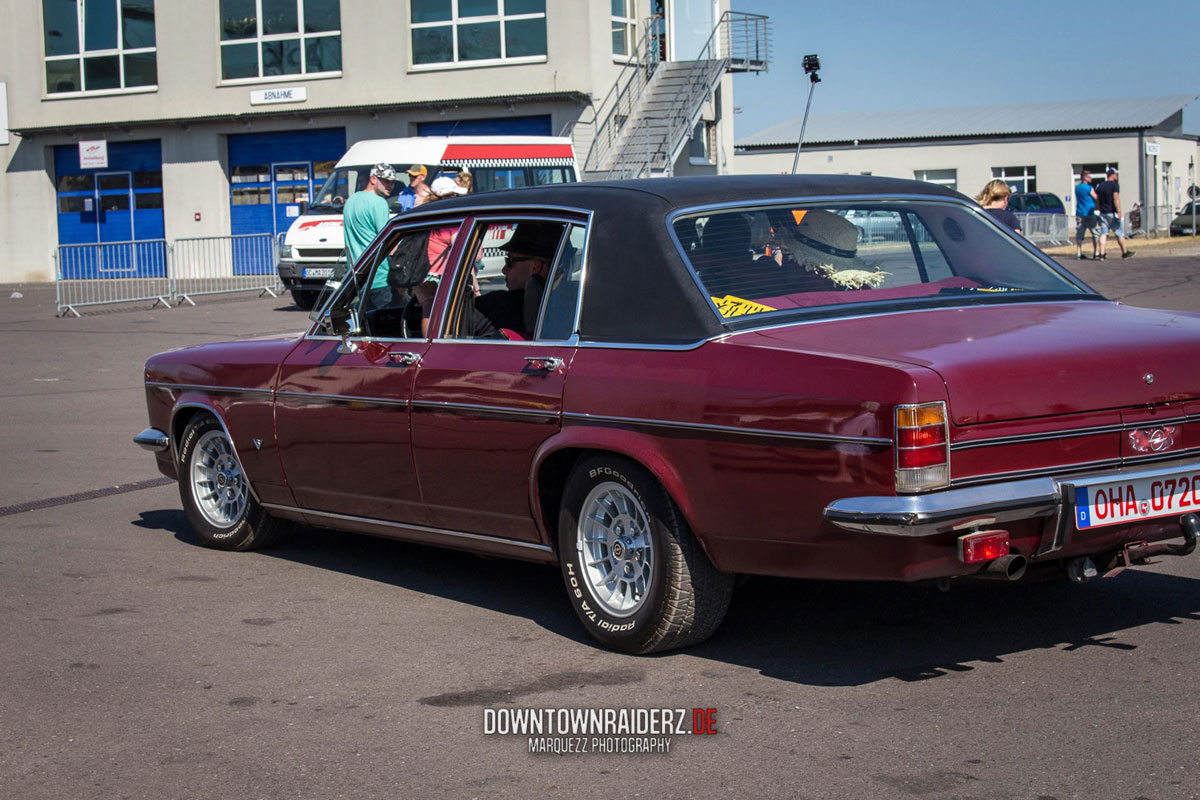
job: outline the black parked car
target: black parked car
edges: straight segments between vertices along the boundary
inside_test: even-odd
[[[1045,192],[1032,192],[1028,193],[1015,193],[1010,196],[1007,210],[1012,212],[1031,213],[1052,213],[1063,214],[1067,213],[1062,200],[1054,194]]]

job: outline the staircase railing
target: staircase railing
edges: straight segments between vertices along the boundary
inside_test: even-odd
[[[644,91],[661,59],[665,32],[661,18],[651,18],[642,25],[642,33],[612,87],[600,105],[595,107],[593,121],[594,131],[591,144],[583,168],[584,172],[598,170],[622,138],[622,131]]]
[[[709,62],[702,77],[674,96],[665,113],[637,113],[664,56],[665,26],[662,17],[653,17],[644,21],[638,42],[605,99],[597,106],[591,123],[593,134],[583,168],[586,174],[607,171],[610,178],[631,178],[651,174],[655,169],[668,170],[692,131],[707,99],[725,71],[764,71],[768,68],[770,43],[767,16],[726,10],[717,22],[703,48],[689,62]],[[621,156],[621,165],[611,164],[618,150]],[[652,129],[666,130],[666,138],[652,133]],[[577,135],[582,122],[571,132]]]

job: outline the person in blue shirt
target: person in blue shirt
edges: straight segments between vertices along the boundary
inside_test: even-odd
[[[343,210],[343,228],[348,267],[352,270],[363,254],[390,219],[390,209],[386,199],[393,191],[397,177],[392,166],[386,163],[378,163],[371,170],[366,188],[354,193],[345,204]],[[386,292],[389,266],[386,258],[376,273],[372,287],[373,291],[372,296],[381,305],[386,305],[390,300],[390,292]]]
[[[1085,169],[1081,171],[1080,182],[1075,188],[1076,212],[1076,228],[1075,237],[1078,260],[1087,260],[1082,251],[1082,244],[1087,231],[1092,231],[1093,260],[1099,253],[1095,229],[1098,221],[1096,214],[1098,198],[1096,192],[1091,183],[1091,174],[1089,170]]]
[[[426,167],[420,164],[416,164],[406,171],[410,178],[409,184],[401,192],[398,198],[398,204],[402,213],[422,204],[428,196],[430,191],[426,183],[428,172]]]

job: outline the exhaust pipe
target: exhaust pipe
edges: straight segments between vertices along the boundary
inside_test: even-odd
[[[991,561],[979,572],[972,577],[988,580],[1009,581],[1017,581],[1024,575],[1028,561],[1023,555],[1011,554]]]

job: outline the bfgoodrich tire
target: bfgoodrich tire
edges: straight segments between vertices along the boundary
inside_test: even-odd
[[[266,547],[281,541],[291,526],[289,522],[271,517],[255,500],[229,438],[220,422],[209,414],[202,414],[191,421],[185,430],[179,446],[179,486],[182,503],[189,522],[201,543],[209,547],[226,550],[248,550]]]
[[[642,654],[689,646],[709,638],[722,622],[731,600],[733,576],[719,572],[709,561],[672,499],[648,471],[633,462],[613,456],[599,455],[584,458],[573,470],[565,491],[559,519],[558,537],[560,566],[572,606],[590,634],[606,646],[622,651]]]

